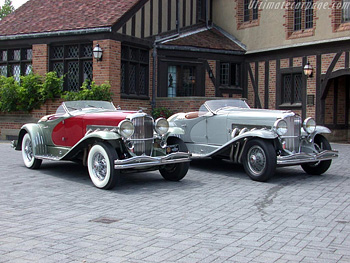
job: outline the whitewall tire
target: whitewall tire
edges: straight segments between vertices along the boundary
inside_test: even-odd
[[[101,142],[97,142],[99,143],[94,144],[89,152],[88,157],[88,169],[91,180],[96,187],[102,189],[111,189],[114,187],[119,176],[119,171],[114,170],[114,160],[117,159],[117,154],[115,150],[109,143]]]
[[[26,167],[32,169],[38,169],[40,166],[43,160],[35,158],[33,148],[32,140],[30,135],[28,134],[30,133],[26,133],[23,138],[21,147],[22,155],[23,160]]]

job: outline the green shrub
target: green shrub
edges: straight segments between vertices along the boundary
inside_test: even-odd
[[[168,118],[172,115],[173,115],[173,111],[165,107],[157,107],[152,110],[152,115],[154,119],[156,119],[162,117],[167,119]]]
[[[21,76],[20,87],[19,85],[18,94],[18,101],[17,110],[24,111],[31,111],[31,110],[40,108],[43,102],[41,97],[40,94],[42,87],[42,77],[38,75],[30,74],[26,76]]]
[[[95,82],[93,82],[85,81],[82,86],[80,90],[77,92],[72,91],[68,92],[65,93],[62,97],[63,99],[67,101],[84,100],[94,100],[111,101],[112,99],[112,94],[110,91],[110,85],[106,83],[100,85],[96,85]]]
[[[41,96],[43,101],[50,100],[48,99],[54,100],[62,95],[63,91],[63,75],[62,77],[58,77],[56,72],[48,72],[45,76],[45,80],[43,84],[42,83]]]
[[[1,76],[0,81],[0,111],[4,112],[21,111],[25,111],[29,112],[34,109],[40,108],[45,101],[49,99],[54,99],[60,97],[62,93],[63,78],[58,78],[56,72],[48,72],[45,77],[35,74],[30,74],[26,76],[20,76],[20,82],[15,81],[14,77],[7,77]]]
[[[9,77],[9,78],[2,76],[0,78],[0,111],[5,112],[10,112],[18,110],[19,92],[20,87],[18,83],[18,82],[15,81],[13,77]]]

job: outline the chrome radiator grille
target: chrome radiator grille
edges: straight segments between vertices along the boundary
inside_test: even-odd
[[[153,120],[151,117],[147,116],[142,116],[144,117],[138,117],[134,118],[131,120],[134,125],[135,129],[134,135],[131,138],[131,140],[134,144],[134,153],[139,156],[143,154],[146,155],[150,156],[152,151],[153,141]]]
[[[286,144],[286,149],[293,152],[299,152],[300,137],[301,129],[301,118],[298,116],[291,116],[284,119],[287,123],[288,131],[282,138],[285,140]]]

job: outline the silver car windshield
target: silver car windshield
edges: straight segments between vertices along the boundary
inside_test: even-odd
[[[232,108],[250,108],[247,103],[243,100],[237,99],[228,99],[226,100],[213,100],[207,101],[205,102],[205,106],[211,111],[215,113],[216,112],[220,110],[228,110]]]
[[[71,101],[63,102],[61,106],[59,107],[57,111],[61,108],[61,112],[64,107],[68,113],[72,113],[74,111],[80,111],[88,109],[90,110],[93,109],[112,111],[117,110],[111,102],[103,101],[92,101],[86,100],[88,101]]]

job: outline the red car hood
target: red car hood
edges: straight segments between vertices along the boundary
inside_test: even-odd
[[[136,113],[135,111],[114,111],[110,112],[105,112],[89,113],[79,116],[79,117],[83,119],[85,126],[88,125],[102,125],[117,126],[121,121],[126,119],[127,116],[131,114]]]

